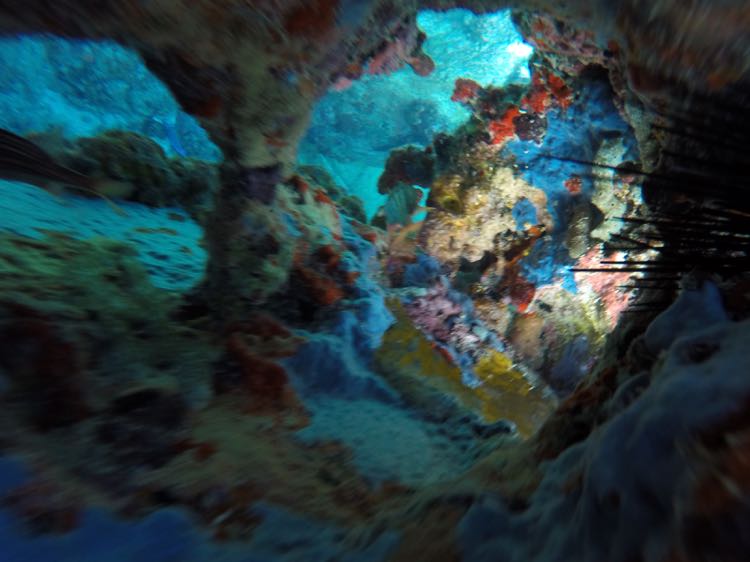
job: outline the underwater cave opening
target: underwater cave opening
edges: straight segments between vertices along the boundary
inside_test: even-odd
[[[636,187],[624,184],[615,173],[588,173],[563,157],[573,156],[613,166],[635,157],[632,133],[617,113],[606,77],[585,71],[580,93],[543,66],[520,32],[535,24],[506,10],[480,16],[461,9],[444,12],[421,11],[416,21],[427,37],[421,49],[435,63],[431,73],[404,67],[399,55],[379,55],[368,61],[358,80],[338,79],[315,105],[311,125],[298,150],[299,185],[323,185],[352,218],[375,227],[383,288],[399,322],[391,330],[415,329],[409,338],[424,339],[445,363],[431,368],[449,381],[446,392],[458,394],[490,423],[507,418],[528,435],[541,424],[557,397],[565,397],[590,369],[624,305],[616,287],[630,277],[572,272],[596,261],[602,243],[613,232],[612,217],[638,206]],[[23,60],[21,76],[1,96],[3,127],[31,137],[73,168],[97,152],[95,168],[157,191],[130,198],[148,205],[164,206],[165,224],[131,206],[126,209],[137,221],[103,220],[100,202],[78,198],[77,222],[89,207],[97,218],[91,232],[134,242],[156,285],[181,291],[199,282],[207,254],[197,241],[211,201],[199,187],[193,195],[184,183],[215,185],[218,150],[195,120],[182,112],[168,89],[147,70],[137,55],[113,43],[33,36],[2,40],[0,56],[8,77],[13,61]],[[14,189],[5,206],[26,207],[21,226],[6,220],[5,229],[29,232],[49,224],[65,225],[65,209],[57,213],[35,193]],[[254,239],[249,255],[275,252],[291,263],[291,251],[273,230],[276,220],[258,211],[245,221]],[[272,294],[287,282],[281,267],[277,273],[259,275],[260,295]],[[293,225],[295,211],[274,209],[297,237],[305,231]],[[340,299],[334,285],[316,288],[323,300]],[[325,215],[310,215],[320,228],[337,228]],[[108,140],[101,146],[75,139],[98,135]],[[38,97],[27,97],[29,84],[37,84]],[[172,221],[185,210],[192,217]],[[113,128],[128,133],[102,133]]]
[[[462,10],[416,13],[412,2],[373,1],[179,2],[156,0],[109,8],[81,2],[66,18],[53,17],[66,2],[29,4],[19,21],[0,8],[0,25],[116,37],[141,49],[154,75],[134,52],[110,42],[23,35],[0,39],[0,169],[9,180],[34,180],[0,182],[0,560],[256,561],[345,560],[352,562],[466,561],[741,560],[747,551],[747,517],[749,384],[745,366],[750,308],[747,256],[750,246],[744,155],[750,128],[745,94],[734,89],[716,93],[745,61],[727,55],[728,68],[711,61],[706,99],[671,83],[687,67],[697,84],[707,21],[724,22],[721,11],[676,35],[674,25],[692,21],[663,1],[647,18],[630,17],[624,2],[613,26],[596,26],[612,9],[591,10],[591,2],[549,2],[550,13],[520,10],[478,15]],[[608,34],[646,40],[647,59],[677,66],[661,76],[640,68],[636,40],[617,44]],[[291,160],[306,109],[323,90],[295,162]],[[157,75],[201,118],[206,130],[184,113]],[[60,178],[102,197],[55,190]],[[683,53],[669,41],[695,41],[698,48]],[[586,14],[551,15],[561,4]],[[227,148],[224,159],[205,131]]]

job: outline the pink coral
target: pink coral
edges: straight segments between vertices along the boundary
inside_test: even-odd
[[[449,346],[452,350],[473,356],[481,346],[482,339],[474,331],[475,322],[466,315],[462,303],[457,301],[457,295],[446,285],[439,283],[434,286],[423,296],[417,298],[405,305],[407,313],[416,326],[424,333],[431,337],[440,344]]]
[[[446,343],[451,339],[451,328],[449,320],[462,314],[462,307],[449,298],[447,289],[441,285],[437,285],[428,291],[426,295],[415,299],[404,307],[414,323],[424,332],[441,342]]]
[[[405,43],[397,39],[396,41],[389,43],[378,53],[372,58],[368,66],[367,72],[372,75],[383,74],[389,74],[401,68],[409,57],[407,51]]]
[[[576,284],[589,286],[598,296],[606,311],[611,327],[616,325],[620,315],[628,306],[631,295],[619,287],[631,280],[633,273],[629,272],[575,272]],[[592,248],[577,261],[576,268],[593,269],[607,267],[601,265],[602,255],[600,244]],[[619,261],[625,259],[625,255],[619,252],[606,258],[609,261]]]
[[[344,91],[348,89],[354,84],[354,80],[350,78],[342,76],[337,79],[331,86],[331,89],[337,92]]]

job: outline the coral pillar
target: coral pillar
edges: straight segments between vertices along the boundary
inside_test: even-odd
[[[214,314],[223,320],[228,320],[239,315],[245,307],[241,304],[248,295],[247,265],[257,268],[262,266],[257,257],[245,243],[251,235],[245,222],[245,210],[252,204],[268,205],[274,201],[276,183],[281,179],[280,168],[276,166],[263,168],[247,168],[230,161],[225,161],[221,167],[220,176],[221,186],[216,198],[215,207],[205,227],[205,236],[209,259],[204,283],[200,290],[201,296]],[[247,264],[249,255],[257,263]]]

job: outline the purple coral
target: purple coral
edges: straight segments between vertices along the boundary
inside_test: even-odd
[[[441,343],[449,343],[451,339],[451,331],[455,324],[454,319],[462,314],[463,310],[461,305],[451,300],[447,288],[440,283],[427,292],[424,296],[419,297],[406,304],[406,309],[411,319],[421,330]]]
[[[484,339],[481,335],[482,330],[476,322],[466,311],[459,294],[451,290],[447,284],[439,283],[430,289],[426,294],[415,299],[405,305],[407,312],[414,323],[418,328],[438,342],[451,347],[458,354],[474,358],[479,350]]]

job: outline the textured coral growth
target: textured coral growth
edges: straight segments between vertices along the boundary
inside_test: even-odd
[[[521,103],[522,107],[537,113],[542,114],[546,112],[553,100],[564,110],[568,108],[572,102],[572,91],[565,83],[562,78],[548,71],[542,71],[536,70],[533,75],[531,88],[529,92],[523,99]]]
[[[500,144],[511,138],[515,135],[515,128],[513,120],[520,115],[520,109],[516,106],[510,106],[508,108],[500,119],[491,121],[488,126],[491,137],[491,143],[494,145]]]
[[[385,45],[383,49],[374,56],[369,63],[367,69],[368,74],[374,75],[381,74],[389,74],[396,71],[404,65],[408,56],[404,42],[397,40]]]
[[[327,273],[332,274],[337,273],[341,262],[341,258],[340,254],[332,245],[328,244],[329,245],[324,245],[318,248],[316,252],[316,257],[324,266]]]
[[[274,360],[293,355],[303,339],[295,337],[291,332],[272,317],[265,315],[258,315],[246,323],[234,323],[227,328],[226,347],[227,356],[237,365],[239,379],[228,386],[215,378],[215,390],[219,393],[228,391],[247,395],[245,404],[247,413],[277,411],[298,407],[299,403],[288,383],[288,377],[285,369]]]
[[[308,192],[309,188],[309,184],[303,179],[298,175],[296,174],[290,178],[289,182],[299,195],[304,196]]]
[[[632,295],[620,287],[626,285],[633,277],[633,273],[625,271],[617,272],[575,272],[576,282],[582,285],[588,285],[597,295],[607,315],[611,327],[615,326],[622,312],[627,308]],[[596,245],[578,260],[576,267],[583,269],[593,269],[601,267],[600,263],[603,257],[601,245]],[[616,261],[625,259],[625,254],[618,252],[607,258]]]
[[[301,266],[295,270],[303,287],[309,296],[317,303],[324,306],[330,306],[338,302],[344,297],[344,293],[340,286],[332,279],[323,275],[308,267]]]
[[[319,203],[328,205],[333,206],[335,205],[333,201],[327,194],[323,189],[315,189],[314,200]]]
[[[376,244],[378,237],[377,233],[373,230],[369,230],[369,231],[362,230],[361,232],[360,230],[360,236],[365,240],[373,244]]]
[[[560,405],[551,418],[540,431],[538,436],[536,454],[541,459],[548,459],[555,458],[571,445],[585,439],[595,427],[606,402],[614,393],[617,388],[617,380],[618,372],[617,368],[606,368],[590,383],[581,385],[568,397]]]
[[[532,78],[532,85],[530,91],[522,100],[522,107],[529,109],[536,113],[544,113],[546,110],[550,102],[550,95],[546,88],[542,77],[539,72],[535,72]]]
[[[285,390],[288,382],[286,371],[280,365],[253,352],[244,340],[240,333],[235,333],[230,335],[227,341],[227,352],[239,365],[242,373],[244,386],[249,395],[251,401],[248,407],[252,411],[258,409],[262,410],[267,408],[280,409],[284,407]]]
[[[547,73],[547,83],[551,93],[557,102],[563,110],[567,109],[572,102],[572,91],[564,82],[561,77],[551,73]]]
[[[418,56],[414,56],[407,60],[408,64],[416,74],[423,77],[431,74],[435,68],[435,64],[432,58],[424,53],[420,53]]]
[[[511,286],[509,292],[509,297],[520,313],[525,312],[533,299],[536,291],[534,284],[528,281],[519,275]]]
[[[265,356],[277,358],[293,355],[302,339],[294,336],[284,325],[270,315],[258,313],[246,322],[233,322],[227,329],[227,333],[241,333],[249,344],[262,350]]]

